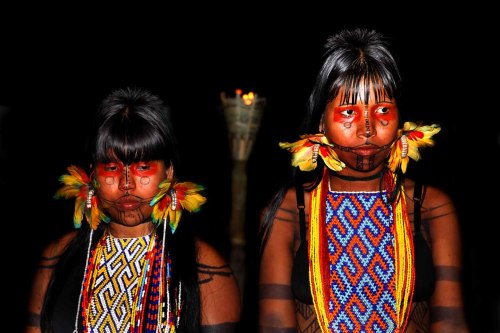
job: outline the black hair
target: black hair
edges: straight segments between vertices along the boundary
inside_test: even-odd
[[[89,156],[93,165],[97,162],[121,161],[126,164],[139,161],[160,160],[164,161],[166,167],[178,165],[177,144],[170,119],[170,110],[159,97],[141,88],[126,88],[113,91],[99,105],[93,131],[87,146]],[[174,292],[180,280],[182,284],[182,310],[178,330],[184,332],[198,332],[200,328],[200,301],[196,259],[197,254],[193,224],[182,221],[173,235],[167,227],[165,243],[172,261],[172,274],[170,288],[170,299],[176,299]],[[68,295],[67,284],[71,276],[79,276],[78,283],[81,284],[91,229],[85,220],[58,262],[48,288],[41,316],[42,332],[54,332],[54,318],[59,316],[56,309],[60,309],[64,297]],[[91,242],[93,248],[105,231],[105,223],[101,223],[94,233]],[[72,320],[76,315],[76,305],[68,302],[62,306],[74,307]],[[71,293],[81,292],[79,287]],[[162,238],[163,232],[156,232]],[[170,305],[175,307],[175,301]]]
[[[401,89],[401,76],[396,62],[383,35],[375,30],[357,28],[352,30],[343,30],[327,39],[322,60],[322,65],[317,75],[312,91],[309,96],[306,114],[301,126],[299,134],[313,134],[318,132],[327,104],[333,100],[341,93],[343,101],[347,103],[356,103],[359,97],[366,103],[372,90],[377,101],[386,97],[399,101]],[[262,251],[270,234],[276,211],[281,203],[288,188],[296,184],[308,183],[306,190],[312,190],[319,184],[322,178],[324,167],[324,162],[318,158],[316,170],[308,172],[303,172],[297,169],[292,171],[292,180],[287,181],[272,199],[263,216],[260,234],[260,247]],[[370,87],[372,89],[364,89],[365,95],[359,96],[360,86]],[[403,176],[399,175],[394,188],[398,189]],[[397,193],[393,192],[390,199],[395,200]]]
[[[143,160],[163,160],[167,168],[173,163],[177,164],[178,156],[176,149],[177,142],[171,127],[170,112],[169,108],[156,96],[143,89],[126,88],[121,90],[117,90],[107,97],[101,104],[98,110],[95,126],[95,133],[91,138],[89,150],[93,162],[99,161],[104,163],[119,160],[126,164]]]
[[[389,50],[387,42],[382,34],[376,31],[357,28],[353,30],[344,30],[330,37],[325,44],[326,51],[323,56],[322,66],[318,74],[308,102],[308,110],[301,129],[305,133],[316,133],[327,104],[337,96],[342,88],[344,102],[356,103],[360,85],[373,87],[377,100],[385,96],[398,100],[400,96],[401,77],[396,61]],[[365,95],[361,96],[366,104],[369,97],[370,89],[365,89]]]

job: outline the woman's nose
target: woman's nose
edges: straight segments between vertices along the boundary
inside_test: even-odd
[[[130,173],[129,167],[127,166],[126,166],[123,171],[123,173],[120,178],[120,181],[119,186],[121,190],[127,191],[135,188],[135,182],[133,178]]]
[[[370,116],[365,116],[364,118],[359,121],[357,133],[358,137],[366,138],[370,138],[376,135],[376,130],[374,126],[373,125],[373,121],[368,117]]]

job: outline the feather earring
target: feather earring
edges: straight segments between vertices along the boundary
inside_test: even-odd
[[[154,207],[151,215],[154,223],[158,225],[164,220],[169,222],[172,233],[174,233],[177,227],[184,209],[190,212],[197,212],[200,208],[202,204],[206,203],[206,198],[197,192],[204,190],[204,187],[191,182],[186,182],[176,183],[171,179],[166,179],[159,184],[160,192],[150,201],[150,206]]]
[[[65,174],[59,177],[59,181],[64,184],[54,195],[54,199],[66,198],[64,199],[75,198],[75,208],[73,217],[73,221],[75,228],[80,228],[84,215],[92,230],[96,230],[101,221],[108,223],[110,218],[104,214],[102,206],[97,196],[94,195],[95,191],[98,187],[98,184],[90,178],[82,168],[73,165],[67,168],[69,174]]]
[[[405,173],[410,158],[416,161],[420,160],[420,155],[419,148],[434,146],[433,136],[438,133],[441,129],[438,125],[434,124],[430,125],[422,125],[411,122],[405,122],[403,128],[398,130],[398,139],[393,143],[388,162],[388,167],[394,173],[398,167],[401,167],[402,172]]]
[[[288,150],[292,153],[292,166],[298,166],[301,171],[311,171],[317,168],[317,158],[321,157],[327,167],[334,171],[341,171],[345,166],[343,162],[339,160],[338,156],[333,149],[334,146],[330,143],[323,133],[318,134],[310,135],[303,135],[299,137],[302,139],[292,143],[284,142],[279,143],[280,148]]]

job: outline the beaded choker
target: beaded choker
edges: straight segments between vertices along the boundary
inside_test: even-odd
[[[364,177],[345,176],[335,172],[332,172],[331,174],[332,176],[343,180],[350,181],[366,181],[376,179],[382,178],[381,177],[383,173],[383,172],[376,173],[376,174]]]

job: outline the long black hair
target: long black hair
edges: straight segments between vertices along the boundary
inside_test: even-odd
[[[396,62],[383,35],[375,30],[357,28],[352,30],[343,30],[327,39],[322,64],[309,97],[306,114],[301,126],[299,134],[313,134],[318,132],[327,104],[336,98],[340,92],[345,103],[356,103],[358,98],[362,98],[363,102],[367,103],[371,89],[365,89],[364,97],[358,95],[360,86],[371,86],[375,94],[375,99],[379,100],[386,96],[397,101],[400,97],[401,76]],[[305,173],[297,169],[292,172],[294,179],[290,180],[280,189],[266,209],[260,231],[261,249],[262,251],[270,234],[276,211],[281,203],[288,188],[293,185],[306,183],[313,184],[306,189],[311,190],[317,186],[321,180],[324,168],[324,162],[318,158],[316,170]],[[398,181],[402,181],[402,177],[397,177]]]
[[[114,91],[103,100],[99,106],[93,130],[87,145],[89,158],[92,165],[98,162],[109,162],[119,160],[127,164],[140,161],[163,160],[167,168],[178,164],[177,142],[173,131],[169,109],[159,97],[141,88],[127,88]],[[198,332],[200,324],[200,303],[196,261],[197,255],[192,224],[180,222],[175,234],[170,233],[170,228],[167,228],[165,243],[171,256],[172,266],[172,282],[170,286],[170,299],[175,299],[174,292],[179,280],[182,284],[182,294],[183,306],[178,330],[182,332]],[[81,280],[86,262],[86,255],[91,230],[87,223],[82,223],[82,226],[58,262],[48,289],[42,316],[42,330],[49,331],[53,330],[54,316],[59,316],[56,309],[60,309],[61,299],[68,294],[66,285],[71,276],[79,276]],[[93,235],[91,242],[93,248],[104,233],[106,223],[101,223]],[[74,299],[78,288],[70,293]],[[67,303],[66,307],[72,307],[77,305]],[[156,233],[162,238],[163,232]]]

